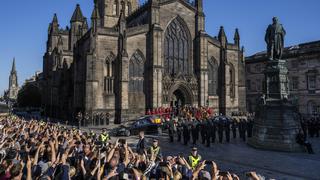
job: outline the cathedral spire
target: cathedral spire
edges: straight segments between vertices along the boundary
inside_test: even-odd
[[[57,33],[59,30],[58,18],[56,13],[54,13],[54,15],[51,23],[50,23],[48,32],[49,34],[52,33]]]
[[[84,17],[79,4],[78,5],[77,3],[76,8],[72,16],[71,21],[72,22],[83,22],[84,18]]]
[[[227,38],[225,33],[223,25],[222,27],[221,25],[218,37],[220,42],[227,42]]]
[[[240,44],[240,37],[239,32],[237,27],[235,30],[234,38],[234,42],[239,48],[240,46],[239,47]]]
[[[15,59],[16,58],[13,58],[12,69],[11,70],[11,74],[16,73]]]
[[[93,11],[91,15],[91,19],[96,20],[96,19],[100,19],[99,11],[98,7],[99,6],[95,3]]]
[[[96,32],[98,26],[99,27],[100,25],[100,18],[98,6],[96,2],[95,3],[94,7],[91,17],[91,25],[93,32]]]
[[[52,23],[58,23],[58,20],[57,15],[58,14],[54,13],[54,17],[53,18]]]
[[[18,85],[17,75],[15,63],[15,58],[13,58],[13,60],[11,72],[9,77],[9,81],[8,98],[11,99],[15,99],[17,98],[18,90],[19,90]]]

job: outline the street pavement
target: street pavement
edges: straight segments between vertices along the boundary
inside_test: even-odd
[[[203,159],[215,161],[221,171],[229,171],[238,174],[241,179],[245,179],[244,174],[250,171],[255,171],[268,179],[291,180],[320,180],[320,138],[316,138],[310,139],[314,149],[315,153],[311,155],[306,153],[293,153],[270,151],[266,151],[252,148],[242,141],[239,137],[236,139],[231,139],[230,143],[212,143],[210,149],[201,144],[197,145],[199,154],[201,155]],[[185,156],[189,155],[192,145],[185,146],[178,142],[170,143],[166,134],[165,133],[161,135],[146,135],[150,143],[152,138],[156,137],[160,140],[160,144],[162,149],[163,155],[177,155],[181,153]],[[125,137],[131,147],[135,147],[138,141],[138,136]],[[111,130],[117,127],[117,125],[111,125],[106,129]],[[99,128],[90,128],[99,133]],[[114,141],[119,137],[113,137],[112,140]]]

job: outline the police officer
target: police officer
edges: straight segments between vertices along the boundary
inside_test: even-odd
[[[149,150],[150,156],[151,156],[151,160],[155,161],[156,159],[160,159],[162,156],[161,149],[159,145],[159,140],[155,138],[154,137],[152,145]]]
[[[110,139],[109,135],[104,127],[102,130],[102,132],[99,137],[101,142],[105,145],[107,144]]]
[[[191,153],[188,158],[188,162],[190,166],[193,170],[197,167],[201,160],[201,156],[198,154],[197,149],[196,147],[193,147],[191,151]]]

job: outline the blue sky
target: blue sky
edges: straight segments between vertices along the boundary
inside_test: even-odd
[[[273,16],[278,16],[287,31],[286,46],[311,41],[320,40],[320,9],[320,0],[203,0],[206,17],[206,29],[209,34],[213,36],[217,36],[220,25],[224,25],[229,41],[233,41],[234,28],[239,28],[241,39],[241,44],[245,47],[246,55],[251,55],[257,52],[265,49],[264,36],[266,26],[270,23]],[[30,77],[38,70],[42,70],[42,62],[47,36],[48,24],[52,19],[53,13],[57,13],[60,25],[64,27],[68,25],[72,14],[77,3],[79,3],[85,16],[89,18],[91,14],[93,6],[93,0],[4,0],[0,2],[0,16],[1,20],[0,33],[0,96],[8,86],[8,78],[11,67],[13,57],[15,57],[18,74],[19,86],[23,83],[25,79]]]

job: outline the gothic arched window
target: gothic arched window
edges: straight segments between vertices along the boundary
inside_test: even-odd
[[[218,64],[214,57],[212,57],[212,58],[208,60],[208,92],[209,96],[214,96],[218,95]]]
[[[165,45],[164,54],[165,60],[164,65],[165,69],[165,73],[171,75],[171,76],[175,76],[180,73],[183,74],[189,74],[189,63],[190,65],[189,59],[190,35],[189,31],[184,22],[180,17],[177,17],[170,23],[166,30],[165,35]]]
[[[118,15],[118,4],[117,0],[115,0],[113,4],[113,8],[112,11],[113,9],[113,14],[114,16]]]
[[[144,63],[145,59],[143,54],[140,50],[136,50],[130,59],[129,66],[129,92],[143,92],[144,80]]]
[[[233,98],[235,97],[235,70],[233,65],[231,63],[229,66],[229,83],[230,93],[230,97]]]
[[[126,9],[125,13],[126,11],[126,16],[130,15],[131,13],[132,7],[130,2],[127,2]]]
[[[114,63],[115,57],[113,53],[111,52],[109,56],[107,57],[105,62],[104,85],[104,91],[109,94],[113,94],[114,80],[114,72],[115,68]]]

